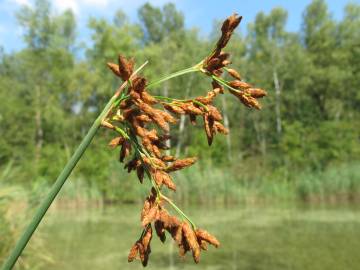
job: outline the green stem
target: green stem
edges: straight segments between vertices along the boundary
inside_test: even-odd
[[[127,99],[131,96],[130,95],[126,95],[120,98],[114,102],[114,106],[112,107],[117,107],[122,101]]]
[[[236,89],[228,85],[225,80],[224,80],[220,78],[215,76],[216,75],[211,75],[212,78],[221,84],[230,89],[237,92],[242,92],[240,91],[238,90],[240,89]]]
[[[162,194],[160,194],[161,198],[162,198],[167,202],[181,215],[192,225],[194,231],[195,229],[196,231],[196,226],[192,221],[181,209],[177,207],[175,203],[171,202],[173,201],[164,195]]]
[[[1,269],[4,270],[9,270],[13,268],[16,262],[43,218],[47,211],[71,173],[91,142],[105,117],[106,117],[113,106],[114,101],[117,99],[121,92],[126,86],[128,82],[124,82],[108,102],[103,110],[99,115],[92,125],[76,150],[58,177],[43,201],[40,205],[36,211],[34,216],[29,224],[26,228],[13,249],[11,253],[4,263]],[[132,76],[139,72],[147,63],[147,61],[134,72]]]
[[[194,99],[193,101],[192,99],[193,103],[194,103],[202,107],[208,112],[208,110],[207,106],[200,102]]]
[[[155,81],[148,84],[147,87],[150,88],[168,80],[172,79],[172,78],[176,77],[189,73],[193,72],[200,71],[199,67],[197,66],[196,66],[182,70],[179,71],[166,76],[160,79]]]
[[[162,100],[170,101],[173,102],[171,101],[182,102],[187,102],[191,100],[184,100],[167,97],[161,96],[153,96],[154,98]]]

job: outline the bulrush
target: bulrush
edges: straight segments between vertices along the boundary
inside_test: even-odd
[[[177,159],[164,151],[169,149],[168,145],[170,125],[177,123],[179,116],[184,115],[188,116],[192,124],[197,124],[197,118],[202,118],[205,132],[209,146],[213,143],[214,137],[217,133],[227,134],[228,130],[222,125],[223,118],[220,110],[214,105],[214,101],[218,95],[226,93],[225,89],[235,96],[245,105],[249,107],[261,109],[257,99],[266,96],[266,92],[242,80],[238,70],[226,67],[231,64],[229,60],[230,54],[223,51],[242,18],[235,14],[225,20],[221,28],[222,35],[217,42],[215,48],[208,57],[193,67],[180,71],[158,81],[149,84],[143,76],[133,74],[134,61],[121,55],[118,58],[118,64],[107,63],[113,73],[127,83],[127,87],[123,93],[119,94],[105,118],[102,126],[118,133],[109,143],[110,147],[119,149],[119,161],[125,163],[125,168],[129,172],[135,171],[141,184],[145,175],[149,178],[152,186],[149,196],[145,199],[140,219],[143,230],[140,237],[131,247],[128,257],[129,262],[138,259],[146,267],[151,251],[150,246],[154,229],[161,242],[165,242],[167,233],[172,237],[179,248],[179,255],[184,256],[190,250],[195,263],[199,263],[201,250],[207,250],[209,244],[217,248],[221,244],[215,237],[205,230],[197,228],[193,221],[182,211],[178,208],[174,202],[163,194],[162,190],[166,188],[175,192],[177,188],[176,183],[171,175],[175,171],[181,170],[194,164],[198,160],[194,157],[182,158]],[[212,78],[212,87],[205,95],[185,100],[174,99],[169,97],[154,96],[148,91],[151,87],[164,81],[191,72],[197,72]],[[228,81],[221,77],[225,71],[234,79]],[[172,207],[178,215],[171,215],[166,209],[167,205]]]

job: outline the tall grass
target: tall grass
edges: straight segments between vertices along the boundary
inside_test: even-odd
[[[13,169],[11,163],[10,163],[0,171],[0,265],[2,264],[19,236],[28,216],[31,211],[30,194],[27,190],[20,186],[11,184],[12,180],[16,174],[16,170]],[[34,238],[31,246],[21,257],[18,264],[16,265],[15,269],[29,269],[27,261],[27,257],[35,257],[38,264],[34,266],[32,265],[31,269],[41,268],[42,265],[52,263],[51,255],[43,246],[44,235],[38,233]]]
[[[207,170],[201,170],[198,166],[194,166],[176,175],[176,182],[182,186],[182,193],[176,194],[177,199],[187,202],[191,202],[195,201],[202,203],[214,202],[219,203],[250,203],[260,201],[302,201],[325,202],[349,202],[360,199],[360,162],[354,162],[329,168],[323,171],[311,171],[298,173],[294,172],[278,173],[254,173],[236,174],[235,170],[228,169],[214,168]]]
[[[323,171],[307,171],[299,173],[293,172],[280,173],[263,170],[259,172],[243,169],[243,173],[237,173],[238,168],[219,168],[212,166],[203,166],[210,169],[203,169],[202,164],[197,164],[174,175],[174,180],[178,186],[182,186],[180,191],[170,195],[183,204],[213,204],[258,203],[263,201],[284,202],[306,201],[311,202],[349,202],[360,200],[360,162],[354,162],[331,167]],[[81,207],[100,206],[111,203],[136,203],[142,201],[147,194],[143,186],[133,184],[138,181],[135,176],[123,170],[116,161],[109,162],[109,175],[102,175],[103,182],[97,181],[75,174],[64,187],[53,207]],[[48,181],[35,181],[30,192],[25,195],[18,195],[22,198],[26,198],[30,204],[37,204],[39,199],[43,197],[49,188]],[[3,186],[0,192],[6,192]],[[147,180],[143,185],[150,185]],[[19,187],[10,187],[19,190]],[[12,191],[7,193],[16,194]],[[92,177],[100,177],[95,175]]]
[[[310,173],[308,172],[299,175],[296,182],[296,193],[298,197],[304,200],[336,201],[351,201],[360,199],[360,163],[352,163],[350,164],[344,164],[336,167],[332,167],[323,172]]]

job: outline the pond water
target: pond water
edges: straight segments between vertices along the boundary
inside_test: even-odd
[[[195,208],[185,207],[186,212],[191,216],[198,226],[207,230],[217,236],[221,243],[221,247],[217,249],[210,247],[208,251],[202,253],[200,265],[194,265],[190,254],[184,259],[179,258],[177,254],[177,248],[169,237],[164,245],[154,236],[152,243],[152,251],[147,269],[263,269],[270,270],[281,269],[318,270],[360,269],[360,213],[356,207],[286,207],[256,206],[208,207],[200,206]],[[103,209],[73,210],[53,210],[45,218],[39,229],[45,240],[44,244],[51,255],[53,261],[41,269],[87,269],[143,269],[139,261],[128,263],[127,258],[129,248],[138,237],[141,232],[139,220],[140,205],[122,205]],[[37,264],[30,261],[30,269]]]

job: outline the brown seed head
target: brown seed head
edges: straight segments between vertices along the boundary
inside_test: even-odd
[[[163,210],[160,210],[160,215],[159,220],[163,222],[164,224],[164,228],[168,230],[174,227],[176,227],[180,226],[181,222],[174,216],[169,215],[169,214],[165,209],[161,209]]]
[[[176,160],[177,159],[173,156],[163,156],[161,159],[162,161],[167,162],[172,162]]]
[[[185,238],[191,250],[192,250],[193,256],[195,263],[198,263],[200,259],[200,247],[197,240],[196,236],[194,232],[188,223],[184,222],[182,224],[182,230]]]
[[[195,114],[191,114],[190,112],[189,117],[190,123],[195,126],[196,124],[196,115]]]
[[[192,158],[179,159],[175,161],[168,167],[166,171],[169,172],[170,172],[183,169],[184,168],[192,165],[196,162],[197,158],[195,157],[190,157]]]
[[[210,117],[208,113],[206,115],[205,113],[203,117],[204,121],[204,127],[208,142],[209,147],[212,143],[213,139],[213,131],[214,119],[211,117]]]
[[[139,93],[145,90],[146,83],[146,79],[142,77],[139,76],[135,77],[132,81],[132,87],[134,90],[135,91]]]
[[[123,162],[125,158],[126,157],[130,154],[131,150],[131,143],[127,140],[125,140],[122,144],[121,150],[120,152],[120,156],[119,158],[120,162]]]
[[[135,258],[136,260],[137,253],[138,255],[139,248],[136,242],[131,248],[128,256],[128,262],[132,262]]]
[[[185,114],[185,112],[181,107],[174,104],[174,105],[163,103],[162,102],[163,107],[170,112],[176,114]]]
[[[267,92],[265,90],[258,88],[250,88],[246,90],[245,89],[245,93],[249,94],[251,97],[256,98],[261,98],[267,95]]]
[[[216,121],[215,120],[214,125],[215,132],[218,132],[223,134],[226,135],[229,133],[229,130],[224,127],[220,122]]]
[[[146,91],[142,91],[141,94],[141,98],[143,101],[144,102],[150,105],[153,105],[157,103],[157,100],[151,95],[147,92]]]
[[[215,91],[215,90],[220,92],[222,94],[224,93],[224,89],[217,81],[213,80],[212,83],[213,90]],[[218,90],[215,89],[220,89]]]
[[[197,115],[202,115],[203,113],[203,111],[192,103],[193,102],[186,102],[188,103],[183,103],[181,106],[182,109],[187,113]]]
[[[220,245],[220,242],[212,235],[206,231],[201,229],[197,229],[195,232],[197,237],[203,240],[216,247],[217,249]]]
[[[110,141],[108,145],[113,148],[117,147],[118,146],[123,144],[121,143],[123,143],[125,139],[121,136],[114,138]]]
[[[215,106],[209,105],[206,107],[208,108],[209,114],[213,119],[217,121],[221,121],[222,120],[222,116],[218,109]]]
[[[136,115],[136,120],[140,122],[143,122],[148,123],[152,121],[150,117],[148,115],[142,114],[137,116]]]
[[[201,249],[207,251],[208,250],[207,243],[207,242],[198,238],[198,242],[200,246]]]
[[[108,62],[107,65],[109,68],[116,76],[121,77],[121,75],[119,71],[119,67],[118,65],[114,63]]]
[[[158,209],[157,205],[153,205],[155,206],[152,206],[149,210],[144,216],[142,220],[142,226],[144,227],[150,223],[154,220],[155,220],[155,219]]]
[[[144,247],[144,248],[146,251],[149,247],[152,237],[152,228],[151,224],[146,227],[144,235],[142,239],[142,243]]]
[[[124,81],[128,80],[133,72],[134,62],[133,58],[129,60],[124,57],[125,56],[119,55],[118,59],[119,65],[119,70],[120,76]]]
[[[239,73],[234,69],[228,68],[227,71],[229,74],[229,75],[238,80],[241,80],[241,77]]]
[[[155,229],[157,234],[161,241],[162,242],[164,243],[166,239],[164,224],[162,221],[158,220],[156,220],[154,226],[155,224]]]
[[[238,80],[234,80],[228,83],[231,87],[238,89],[246,89],[251,87],[251,85],[245,82]]]
[[[144,167],[142,166],[138,166],[136,170],[137,176],[141,184],[143,183],[144,173]]]

